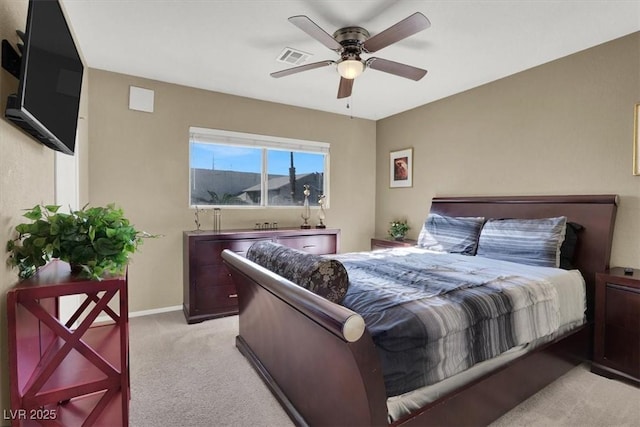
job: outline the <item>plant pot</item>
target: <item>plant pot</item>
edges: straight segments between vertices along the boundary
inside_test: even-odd
[[[78,274],[82,272],[83,271],[83,267],[81,264],[77,264],[73,263],[75,264],[70,264],[71,272],[74,274]]]
[[[396,241],[404,241],[404,236],[395,236],[394,239]]]

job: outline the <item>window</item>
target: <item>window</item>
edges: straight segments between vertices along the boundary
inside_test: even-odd
[[[190,206],[272,207],[283,206],[301,206],[304,201],[304,187],[308,185],[310,191],[309,202],[311,206],[316,205],[320,195],[326,195],[325,206],[328,206],[328,198],[329,143],[307,141],[200,128],[190,128]]]

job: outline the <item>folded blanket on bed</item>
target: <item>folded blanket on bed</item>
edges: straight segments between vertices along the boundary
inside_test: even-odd
[[[496,356],[515,346],[526,343],[554,332],[559,327],[559,313],[557,292],[554,286],[534,275],[514,274],[513,263],[498,261],[489,269],[485,258],[479,262],[473,257],[458,255],[393,249],[393,250],[345,254],[331,257],[341,261],[349,274],[349,289],[342,304],[360,314],[363,318],[379,352],[388,396],[394,396],[441,380],[464,370],[479,362]]]

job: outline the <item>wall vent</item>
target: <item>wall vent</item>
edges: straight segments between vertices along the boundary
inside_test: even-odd
[[[285,63],[291,65],[299,65],[303,63],[312,56],[312,54],[288,47],[283,49],[283,50],[276,59],[279,62]]]

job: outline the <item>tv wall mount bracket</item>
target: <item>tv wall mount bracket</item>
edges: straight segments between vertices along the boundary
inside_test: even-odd
[[[22,58],[21,54],[16,51],[7,39],[2,39],[2,67],[13,76],[18,79],[20,78],[20,73]],[[25,34],[21,31],[17,30],[16,32],[19,37],[22,41],[24,43]],[[16,45],[21,52],[23,48],[23,44]]]

